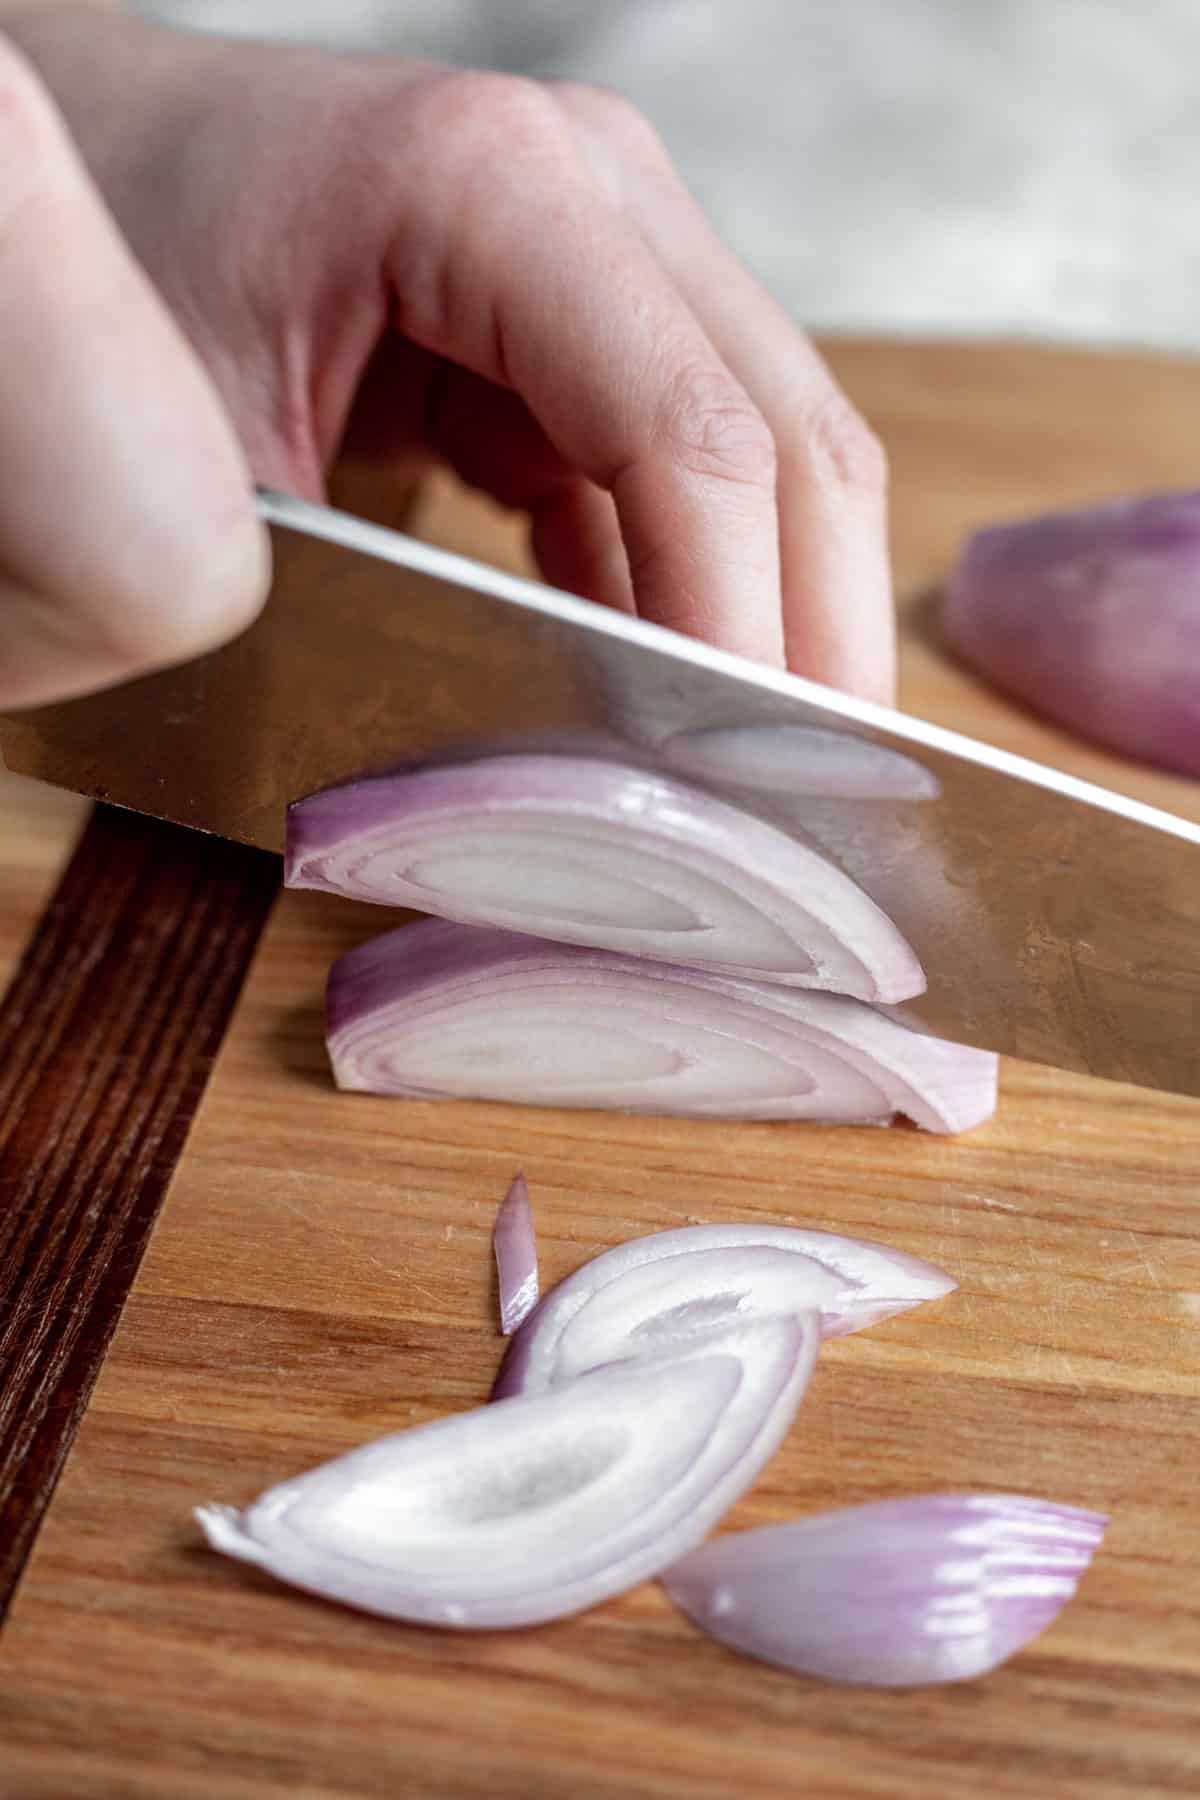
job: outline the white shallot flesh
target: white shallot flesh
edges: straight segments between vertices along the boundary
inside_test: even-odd
[[[924,992],[926,980],[917,956],[891,920],[853,880],[824,856],[756,816],[676,779],[601,758],[504,754],[458,765],[429,766],[351,783],[301,800],[289,809],[285,883],[547,939],[848,994],[880,1004],[900,1002]]]
[[[698,728],[674,735],[658,746],[663,759],[682,773],[784,796],[920,802],[938,798],[942,783],[932,770],[914,758],[850,732],[819,726],[766,723]]]
[[[1083,1509],[1013,1494],[946,1493],[886,1500],[720,1537],[684,1558],[662,1577],[671,1599],[700,1627],[733,1649],[801,1673],[854,1684],[903,1687],[969,1680],[987,1673],[1016,1654],[1049,1625],[1072,1597],[1104,1533],[1106,1516]]]
[[[510,1342],[493,1393],[495,1397],[543,1392],[601,1365],[675,1351],[700,1337],[749,1318],[817,1310],[822,1338],[856,1331],[955,1290],[955,1280],[933,1265],[884,1245],[814,1229],[750,1224],[682,1227],[632,1239],[594,1257],[548,1292]]]
[[[696,1545],[755,1478],[786,1434],[810,1377],[818,1344],[817,1320],[807,1317],[752,1320],[704,1341],[690,1353],[601,1370],[545,1394],[506,1400],[379,1439],[270,1490],[242,1511],[226,1506],[201,1506],[195,1515],[213,1549],[257,1565],[298,1588],[386,1617],[469,1630],[525,1626],[574,1614],[661,1571]]]
[[[356,947],[333,966],[327,988],[327,1046],[339,1088],[379,1094],[466,1098],[683,1116],[886,1124],[899,1113],[932,1132],[959,1132],[990,1117],[996,1100],[997,1057],[919,1033],[853,999],[441,921],[427,919]]]
[[[507,1336],[515,1333],[537,1304],[539,1295],[539,1279],[535,1232],[527,1184],[523,1173],[517,1172],[498,1212],[493,1231],[493,1248],[497,1269],[501,1333]]]

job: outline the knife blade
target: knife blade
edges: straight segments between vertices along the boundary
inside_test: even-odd
[[[329,508],[263,491],[258,504],[271,529],[276,572],[263,616],[235,642],[197,661],[95,695],[0,719],[0,751],[10,769],[108,802],[279,851],[289,801],[383,766],[517,748],[596,753],[691,777],[829,855],[890,915],[917,951],[930,981],[924,996],[889,1011],[919,1029],[1030,1060],[1200,1096],[1200,825],[924,722],[753,663]],[[807,793],[807,752],[832,744],[892,753],[900,778],[889,792]],[[770,744],[770,781],[755,775],[754,742]]]

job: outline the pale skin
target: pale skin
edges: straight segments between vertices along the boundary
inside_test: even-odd
[[[269,579],[267,545],[250,503],[253,480],[319,500],[338,448],[384,460],[429,456],[528,517],[537,562],[553,584],[872,699],[892,700],[894,660],[882,451],[807,339],[714,235],[646,120],[609,92],[415,63],[197,38],[151,26],[107,5],[0,3],[0,707],[18,707],[82,692],[203,652],[246,627],[262,603]]]

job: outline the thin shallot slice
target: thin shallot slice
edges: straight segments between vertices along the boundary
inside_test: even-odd
[[[596,1372],[551,1393],[503,1401],[378,1440],[270,1490],[246,1509],[204,1506],[195,1514],[213,1548],[262,1567],[283,1581],[376,1614],[464,1629],[523,1626],[576,1613],[657,1573],[698,1543],[753,1480],[780,1443],[808,1384],[819,1341],[815,1316],[751,1321],[705,1341],[692,1353]]]
[[[1053,1502],[1008,1494],[948,1494],[891,1499],[721,1537],[685,1557],[662,1577],[668,1593],[694,1622],[732,1648],[803,1673],[851,1683],[898,1687],[972,1679],[1005,1662],[1047,1627],[1071,1597],[1104,1533],[1106,1516]]]
[[[1192,776],[1200,776],[1200,489],[1118,501],[979,530],[969,539],[949,578],[943,618],[945,636],[952,650],[984,678],[1063,726],[1126,755]]]
[[[702,728],[680,733],[659,746],[664,759],[683,773],[725,782],[766,793],[861,800],[922,801],[938,798],[942,786],[934,772],[914,758],[849,732],[817,726],[781,724],[760,724]]]
[[[677,780],[608,760],[546,755],[499,755],[462,765],[429,767],[354,783],[301,800],[289,810],[286,883],[568,942],[894,1003],[924,992],[925,976],[911,948],[884,912],[839,868],[771,824]]]
[[[993,1055],[919,1034],[856,1000],[428,919],[390,933],[348,952],[331,970],[327,997],[328,1049],[341,1088],[385,1094],[461,1097],[690,1116],[886,1123],[899,1112],[932,1132],[960,1131],[989,1117],[995,1106],[997,1061]]]
[[[518,1171],[498,1212],[493,1231],[493,1249],[497,1267],[501,1331],[505,1336],[513,1334],[538,1304],[539,1280],[535,1232],[527,1184],[523,1174]]]
[[[933,1265],[880,1244],[813,1229],[751,1224],[682,1227],[630,1240],[591,1259],[549,1291],[508,1346],[493,1396],[542,1392],[599,1365],[671,1351],[695,1337],[747,1318],[818,1309],[822,1338],[856,1331],[955,1289],[955,1280]]]

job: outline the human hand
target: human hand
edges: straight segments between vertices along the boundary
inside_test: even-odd
[[[0,38],[0,706],[24,706],[101,686],[140,669],[187,658],[234,634],[256,611],[267,583],[267,545],[253,514],[249,476],[224,410],[196,358],[108,218],[51,102],[27,64]]]
[[[533,549],[554,584],[873,698],[892,698],[893,656],[882,453],[809,344],[714,236],[649,127],[623,100],[597,90],[399,61],[193,38],[122,19],[51,8],[24,27],[24,39],[62,106],[121,228],[195,347],[225,403],[258,481],[317,499],[340,446],[383,459],[428,453],[531,520]]]

